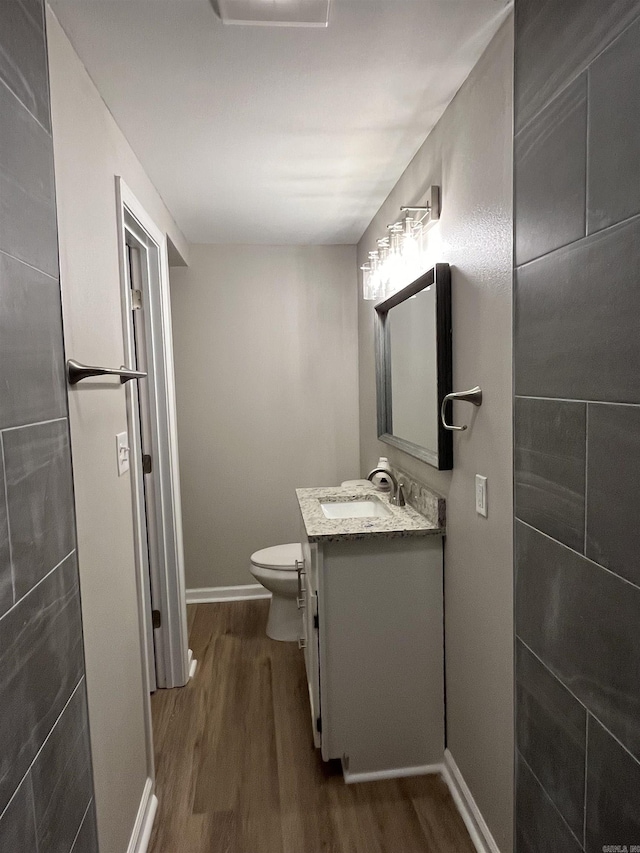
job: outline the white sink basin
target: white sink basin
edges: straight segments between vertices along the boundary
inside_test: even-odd
[[[385,505],[375,498],[350,501],[333,501],[321,502],[320,505],[326,518],[333,519],[363,518],[370,517],[387,517],[391,515],[390,511]]]

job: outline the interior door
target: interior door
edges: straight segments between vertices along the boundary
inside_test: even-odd
[[[130,456],[142,467],[138,474],[144,487],[144,526],[146,534],[143,538],[143,550],[146,564],[145,579],[145,603],[148,613],[147,625],[151,627],[146,636],[148,660],[154,664],[149,667],[151,692],[156,690],[158,681],[157,676],[158,656],[162,654],[162,648],[157,636],[160,627],[156,616],[160,611],[158,602],[159,562],[155,532],[156,519],[152,481],[153,473],[151,423],[151,413],[147,382],[135,384],[136,409],[139,428],[130,436],[130,440],[139,442],[139,452]],[[145,247],[139,244],[129,232],[126,246],[128,283],[132,292],[132,309],[134,352],[134,369],[149,373],[149,360],[147,356],[144,304],[142,297],[142,276],[144,272]]]
[[[121,269],[123,293],[125,360],[146,372],[146,378],[127,389],[127,404],[132,466],[133,509],[137,556],[137,572],[145,649],[145,671],[155,670],[157,689],[183,686],[188,682],[190,669],[187,632],[180,490],[168,267],[165,235],[149,220],[123,182],[117,183],[122,213]]]

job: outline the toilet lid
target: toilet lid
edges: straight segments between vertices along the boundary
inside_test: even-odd
[[[303,561],[302,550],[300,543],[290,543],[266,548],[255,552],[251,557],[251,563],[256,566],[264,568],[271,568],[281,570],[296,570],[296,560]]]

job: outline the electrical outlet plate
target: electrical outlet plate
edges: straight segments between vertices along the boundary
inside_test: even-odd
[[[121,476],[129,471],[130,465],[129,457],[130,455],[130,451],[127,432],[123,432],[116,435],[116,447],[117,455],[118,475]]]
[[[475,480],[475,490],[476,512],[483,517],[487,517],[488,513],[487,496],[487,476],[476,475]]]

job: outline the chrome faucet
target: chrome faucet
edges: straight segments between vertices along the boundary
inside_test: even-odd
[[[392,472],[386,468],[376,467],[367,475],[367,479],[371,481],[374,476],[379,473],[388,477],[391,483],[391,489],[389,502],[394,506],[403,507],[407,504],[406,503],[404,492],[404,484],[401,482],[399,483]]]

